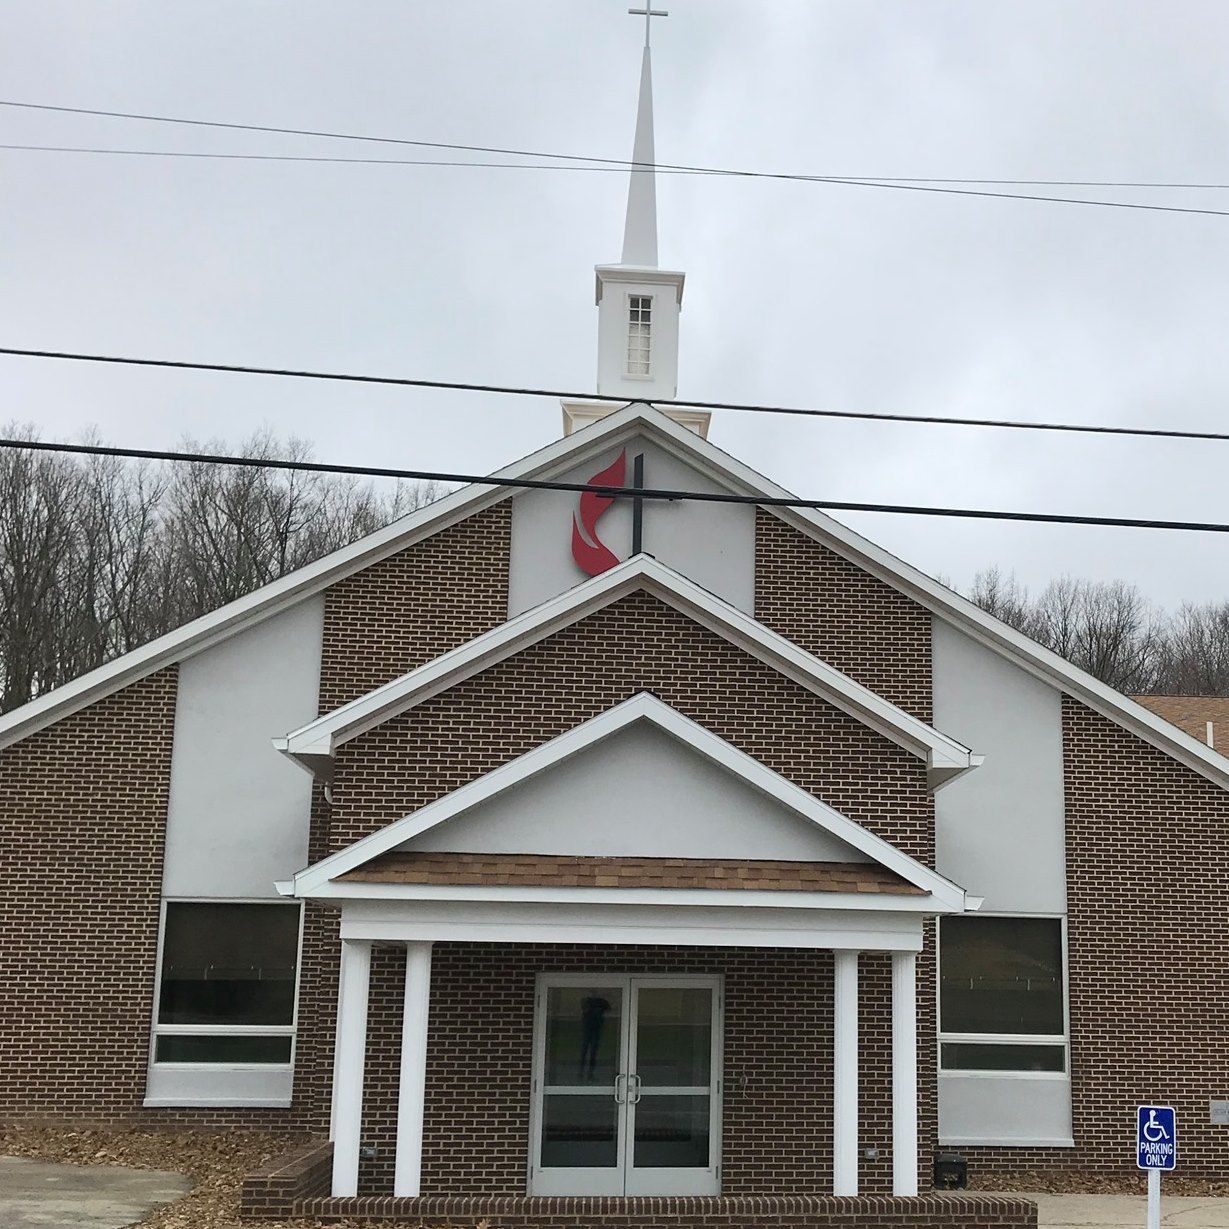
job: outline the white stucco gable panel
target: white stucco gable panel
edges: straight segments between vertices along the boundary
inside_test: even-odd
[[[812,824],[650,722],[638,721],[565,761],[457,817],[406,842],[401,849],[448,852],[515,853],[580,856],[703,858],[761,860],[865,862],[869,856]]]
[[[754,607],[755,510],[752,506],[711,503],[644,501],[643,549],[664,564],[748,614]],[[525,491],[513,496],[509,615],[513,617],[581,583],[588,578],[572,557],[572,519],[580,498],[575,492]],[[651,488],[720,493],[729,489],[646,437],[635,436],[556,476],[560,481],[588,483],[626,448],[628,486],[631,482],[633,457],[644,456],[644,486]],[[632,506],[630,500],[617,500],[602,516],[597,526],[600,539],[621,561],[629,556],[632,542]]]
[[[907,898],[914,912],[963,912],[966,906],[964,889],[914,859],[739,749],[650,694],[642,692],[301,871],[294,879],[293,894],[300,897],[361,896],[373,885],[341,883],[336,880],[381,855],[407,847],[411,841],[503,796],[639,723],[651,723],[666,735],[796,816],[824,836],[863,855],[865,861],[878,863],[921,890],[922,895]],[[580,796],[572,799],[573,810],[587,802],[592,793],[586,781]],[[891,907],[891,895],[869,895],[864,900],[878,902],[872,907]]]
[[[937,617],[933,622],[934,725],[944,733],[959,740],[974,740],[986,759],[977,772],[966,774],[935,795],[936,827],[936,863],[939,870],[985,900],[985,911],[1065,913],[1065,837],[1061,693]]]
[[[272,748],[271,737],[314,716],[317,710],[324,599],[317,595],[180,663],[164,869],[164,895],[172,897],[274,897],[274,881],[287,876],[306,862],[311,779]]]

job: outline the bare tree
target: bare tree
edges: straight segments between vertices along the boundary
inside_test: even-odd
[[[1229,695],[1229,601],[1201,605],[1183,604],[1171,624],[1158,674],[1156,689],[1161,693],[1180,695]]]
[[[1018,581],[1014,573],[1005,574],[995,565],[980,571],[975,575],[969,595],[970,600],[990,614],[1013,627],[1028,632],[1032,614],[1028,592]]]
[[[1005,578],[997,568],[989,568],[977,574],[969,596],[972,601],[1109,685],[1121,691],[1139,693],[1155,689],[1164,673],[1170,636],[1163,613],[1154,608],[1135,587],[1120,581],[1094,582],[1066,575],[1052,580],[1034,599],[1010,576]]]
[[[443,494],[436,484],[399,483],[380,488],[353,478],[271,468],[183,463],[167,466],[129,463],[116,458],[75,459],[6,449],[0,453],[0,711],[6,711],[189,620],[230,601],[368,533]],[[258,461],[279,457],[310,460],[310,445],[294,438],[284,443],[263,431],[242,446],[241,454]],[[7,434],[36,439],[32,429],[8,426]],[[219,441],[212,450],[230,451]]]

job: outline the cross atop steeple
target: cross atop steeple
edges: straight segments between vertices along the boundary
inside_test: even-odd
[[[669,13],[665,10],[654,10],[646,2],[646,7],[642,9],[632,8],[628,10],[629,15],[645,16],[645,48],[650,47],[651,21],[652,17],[668,17]]]
[[[645,19],[645,39],[642,55],[634,141],[629,180],[621,260],[596,266],[596,295],[598,307],[598,392],[634,402],[673,400],[677,395],[679,319],[685,277],[684,272],[658,267],[656,172],[650,35],[654,18],[669,16],[665,10],[652,8],[653,0],[641,0],[643,7],[628,8],[628,13]],[[612,412],[612,403],[564,402],[565,432]],[[700,435],[706,435],[709,415],[698,411],[669,409],[666,414]]]

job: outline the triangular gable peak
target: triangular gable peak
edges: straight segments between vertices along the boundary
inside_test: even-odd
[[[949,738],[649,556],[639,555],[511,620],[423,666],[327,714],[274,743],[277,748],[327,779],[338,747],[504,659],[632,593],[645,591],[732,643],[926,762],[930,787],[936,789],[982,761],[967,748]]]
[[[368,536],[0,717],[0,749],[171,663],[182,661],[459,521],[516,493],[496,482],[500,478],[554,479],[599,453],[604,454],[639,435],[650,439],[723,491],[788,502],[792,494],[650,406],[627,406],[493,474],[493,485],[470,485]],[[1221,787],[1229,789],[1229,759],[987,613],[963,597],[821,511],[768,505],[769,511],[1029,673],[1054,686]]]
[[[740,787],[754,792],[768,808],[789,813],[812,839],[815,860],[822,864],[846,864],[852,869],[863,864],[876,866],[917,891],[908,893],[876,892],[877,907],[922,912],[965,910],[964,890],[651,695],[641,693],[299,873],[285,890],[299,897],[340,898],[395,894],[430,894],[428,887],[387,880],[378,884],[357,881],[356,871],[394,853],[418,850],[430,853],[449,844],[448,827],[455,825],[461,845],[467,843],[461,825],[472,815],[642,723],[682,744],[686,750],[736,779]],[[816,893],[816,904],[823,907],[849,906],[844,893],[828,891]],[[739,900],[754,904],[757,892],[738,892]],[[766,853],[786,852],[776,843],[764,845]],[[601,889],[584,887],[575,890],[588,894]],[[773,904],[783,904],[777,892]]]

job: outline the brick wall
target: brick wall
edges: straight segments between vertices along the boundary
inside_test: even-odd
[[[724,1104],[722,1154],[722,1194],[824,1194],[831,1191],[832,1044],[832,955],[826,951],[719,949],[562,945],[436,944],[433,954],[424,1139],[423,1194],[515,1196],[525,1193],[529,1151],[530,1080],[536,975],[540,972],[723,974],[724,978]],[[360,1190],[370,1195],[391,1192],[404,968],[404,951],[377,948],[373,960],[362,1141],[377,1147],[376,1159],[362,1163]],[[890,957],[864,953],[860,963],[862,1145],[879,1148],[877,1160],[861,1162],[864,1192],[891,1191]],[[924,1146],[919,1169],[929,1179],[930,1155]]]
[[[349,844],[640,691],[649,691],[923,861],[933,864],[933,814],[922,762],[654,598],[642,593],[630,595],[343,746],[335,766],[331,836],[333,849]],[[468,1006],[450,1026],[445,1008],[433,1009],[432,1030],[439,1046],[453,1046],[452,1031],[473,1032],[473,1003],[503,1012],[511,985],[519,985],[521,1017],[498,1032],[507,1061],[489,1083],[521,1089],[528,1076],[533,970],[569,956],[569,948],[516,965],[515,949],[458,948],[437,958],[436,985],[448,985],[449,966],[472,952],[486,972],[476,985],[456,992]],[[870,1187],[890,1181],[890,983],[887,957],[863,958],[864,1113],[868,1136],[882,1151],[868,1172]],[[370,1013],[371,1041],[366,1087],[373,1135],[386,1159],[366,1169],[364,1190],[388,1182],[402,980],[398,961],[385,965],[376,957]],[[444,1085],[456,1137],[445,1147],[471,1157],[493,1192],[523,1192],[527,1119],[507,1120],[492,1103],[470,1110],[454,1086]],[[782,1149],[778,1129],[761,1125],[736,1131],[730,1142],[733,1170],[758,1191],[777,1189],[766,1177]],[[934,1136],[933,962],[929,947],[920,964],[922,1143]],[[782,1105],[784,1070],[798,1053],[784,999],[775,1015],[740,1030],[767,1051],[784,1052],[771,1094]],[[824,1098],[832,1062],[819,1030],[809,1029],[815,1048],[800,1081],[809,1087],[815,1113],[831,1111]],[[710,954],[677,951],[637,957],[659,968],[719,970]],[[747,986],[766,961],[780,982],[779,953],[729,953]],[[824,953],[823,994],[807,1010],[829,1013],[830,958]],[[808,1160],[795,1171],[810,1174],[816,1191],[830,1188],[830,1177]],[[921,1170],[929,1175],[930,1156],[924,1145]],[[438,1064],[429,1075],[429,1088],[441,1078]],[[726,1028],[740,1028],[736,1011]],[[471,1129],[483,1122],[482,1139]]]
[[[922,861],[933,865],[933,811],[922,761],[643,591],[621,599],[344,745],[335,760],[330,847],[340,849],[615,705],[645,690]]]
[[[507,499],[334,584],[326,593],[320,685],[320,713],[325,713],[473,638],[507,620],[511,503]]]
[[[931,614],[920,605],[767,511],[756,508],[756,555],[755,616],[759,621],[925,722],[932,721]]]
[[[330,587],[325,597],[319,711],[326,712],[507,621],[511,504],[507,500],[472,516]],[[313,1132],[328,1132],[339,954],[337,910],[306,903],[299,994],[299,1020],[294,1098],[296,1121]],[[313,792],[308,861],[318,861],[338,846],[333,831],[334,813],[318,783]]]
[[[1229,794],[1068,696],[1063,698],[1068,884],[1068,930],[1075,1149],[962,1149],[982,1173],[1070,1167],[1086,1172],[1134,1172],[1134,1107],[1152,1101],[1174,1105],[1178,1112],[1181,1168],[1183,1173],[1229,1179],[1229,1127],[1209,1124],[1209,1098],[1229,1099],[1229,954],[1225,905],[1229,882]]]
[[[1023,1197],[931,1194],[906,1198],[882,1196],[835,1197],[825,1196],[678,1198],[486,1198],[428,1197],[413,1199],[374,1197],[305,1200],[294,1211],[326,1223],[389,1219],[413,1224],[442,1224],[469,1229],[661,1229],[751,1229],[757,1225],[779,1229],[1036,1229],[1037,1204]]]
[[[144,1094],[157,941],[164,834],[177,677],[174,667],[158,672],[0,752],[0,855],[5,885],[0,895],[0,932],[5,938],[0,966],[0,1119],[11,1121],[55,1120],[67,1116],[105,1125],[134,1115]]]

